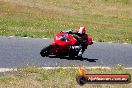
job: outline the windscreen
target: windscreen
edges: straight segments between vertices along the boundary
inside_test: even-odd
[[[59,40],[64,41],[71,41],[69,40],[71,39],[67,38],[68,34],[62,34],[59,38]]]

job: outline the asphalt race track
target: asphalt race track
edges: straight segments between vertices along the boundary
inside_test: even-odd
[[[125,44],[113,43],[109,43],[101,42],[103,43],[95,42],[93,45],[89,46],[84,55],[83,54],[84,59],[83,61],[74,59],[73,60],[69,60],[69,59],[65,57],[66,58],[48,57],[41,57],[39,53],[40,53],[40,51],[43,47],[48,45],[52,43],[53,40],[51,39],[30,38],[12,37],[5,37],[1,36],[0,39],[0,68],[13,68],[27,66],[36,66],[47,67],[66,66],[77,66],[81,65],[88,66],[103,66],[112,67],[116,65],[117,64],[123,64],[125,68],[126,67],[132,67],[132,44]]]

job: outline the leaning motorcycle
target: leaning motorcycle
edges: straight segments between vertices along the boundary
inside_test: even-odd
[[[46,57],[51,55],[60,56],[67,56],[72,59],[72,58],[76,58],[74,57],[81,58],[78,56],[79,50],[79,49],[75,47],[80,47],[76,45],[78,41],[74,36],[75,35],[70,34],[66,32],[62,32],[61,30],[61,32],[57,34],[54,38],[54,40],[52,44],[45,47],[41,50],[40,54],[42,57]],[[87,35],[88,37],[88,45],[86,46],[91,45],[93,44],[93,42],[91,37]]]

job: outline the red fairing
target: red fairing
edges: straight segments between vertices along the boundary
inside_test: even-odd
[[[62,46],[67,45],[71,45],[75,44],[77,40],[70,34],[69,34],[65,32],[61,32],[54,37],[54,42],[58,45]]]
[[[74,45],[77,41],[73,36],[72,34],[69,34],[65,32],[61,32],[59,33],[54,37],[54,41],[52,45],[56,44],[61,46],[70,45]],[[88,36],[88,45],[89,45],[93,44],[93,40],[92,37]]]
[[[88,45],[89,45],[93,44],[93,40],[92,37],[88,36]]]
[[[73,45],[78,41],[72,36],[74,35],[69,34],[69,37],[71,41],[71,45]]]

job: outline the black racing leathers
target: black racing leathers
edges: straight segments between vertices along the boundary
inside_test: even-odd
[[[80,49],[78,50],[80,50],[78,54],[78,56],[82,56],[83,52],[84,54],[85,49],[87,49],[88,41],[88,35],[86,34],[80,34],[76,31],[70,31],[67,33],[72,34],[76,34],[72,36],[75,36],[73,37],[77,39],[77,44],[76,45],[80,46]]]

